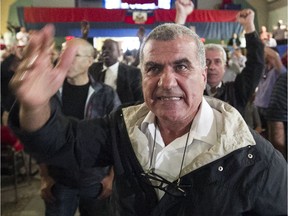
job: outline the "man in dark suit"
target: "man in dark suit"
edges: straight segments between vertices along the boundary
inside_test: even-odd
[[[120,54],[121,53],[117,42],[110,39],[104,41],[102,48],[101,60],[104,62],[100,62],[94,63],[89,69],[89,73],[93,76],[96,81],[100,81],[114,88],[117,92],[122,103],[122,104],[127,103],[134,103],[143,101],[142,89],[141,85],[142,77],[140,69],[132,66],[127,65],[118,61]]]

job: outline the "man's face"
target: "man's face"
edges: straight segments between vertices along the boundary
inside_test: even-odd
[[[206,50],[206,63],[208,68],[207,75],[207,82],[211,87],[215,87],[216,86],[221,82],[225,72],[225,62],[224,62],[220,51],[214,50]]]
[[[113,41],[108,40],[106,41],[105,41],[102,47],[102,56],[104,64],[108,67],[116,63],[117,62],[120,55],[118,45],[117,43]]]
[[[176,123],[191,122],[197,112],[201,102],[206,82],[206,70],[200,67],[199,61],[197,57],[196,45],[192,39],[186,36],[169,41],[160,41],[152,40],[148,41],[144,48],[143,53],[144,54],[142,67],[143,79],[143,91],[145,102],[152,112],[160,119]]]
[[[78,50],[73,62],[72,63],[67,74],[67,78],[69,79],[73,79],[75,81],[79,81],[83,79],[83,78],[87,79],[88,69],[91,65],[93,62],[93,58],[89,52],[85,49],[84,45],[79,44],[76,42],[72,42],[67,45],[69,46],[77,46],[78,48]]]

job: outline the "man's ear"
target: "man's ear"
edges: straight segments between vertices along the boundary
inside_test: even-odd
[[[89,68],[94,62],[94,58],[93,57],[89,57]]]

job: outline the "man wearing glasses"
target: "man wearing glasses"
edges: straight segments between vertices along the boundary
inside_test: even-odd
[[[107,215],[108,201],[107,197],[111,194],[113,175],[113,171],[110,166],[104,167],[85,168],[79,169],[64,168],[60,166],[47,165],[44,163],[40,163],[41,187],[41,196],[45,202],[45,216],[52,216],[58,215],[65,216],[70,216],[74,215],[78,207],[81,216],[87,216],[97,213],[97,215]],[[63,51],[69,47],[75,47],[77,50],[75,57],[69,68],[68,72],[62,86],[52,100],[53,102],[65,116],[73,117],[80,120],[85,119],[90,119],[107,115],[121,104],[120,100],[116,92],[109,86],[93,80],[88,73],[88,69],[93,62],[94,58],[94,49],[92,45],[84,39],[76,38],[67,41],[63,47]]]
[[[199,215],[285,215],[287,210],[286,189],[287,176],[285,159],[269,142],[250,130],[237,110],[228,104],[216,99],[202,96],[207,82],[207,72],[204,46],[199,37],[185,26],[174,24],[165,24],[157,27],[149,34],[140,51],[140,61],[143,79],[142,85],[145,102],[136,106],[124,107],[105,118],[77,122],[55,113],[54,109],[49,102],[50,98],[63,81],[68,67],[75,52],[73,48],[65,50],[58,65],[54,68],[44,60],[48,57],[44,50],[52,38],[53,27],[47,26],[32,39],[27,53],[12,82],[20,105],[19,111],[15,108],[10,120],[10,125],[33,155],[38,158],[45,157],[49,163],[73,167],[92,167],[100,163],[104,165],[113,164],[115,172],[112,195],[112,215],[142,215],[176,215],[180,216]],[[44,43],[43,47],[34,48],[39,42]],[[242,10],[241,15],[247,15],[248,11]],[[40,144],[39,139],[44,140],[45,146]],[[52,91],[44,94],[46,88]]]

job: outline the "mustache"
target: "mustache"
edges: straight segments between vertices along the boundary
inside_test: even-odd
[[[164,97],[162,96],[169,97],[175,96],[179,97],[183,97],[184,95],[183,91],[182,90],[178,88],[168,89],[158,88],[155,93],[156,96],[159,97]]]

